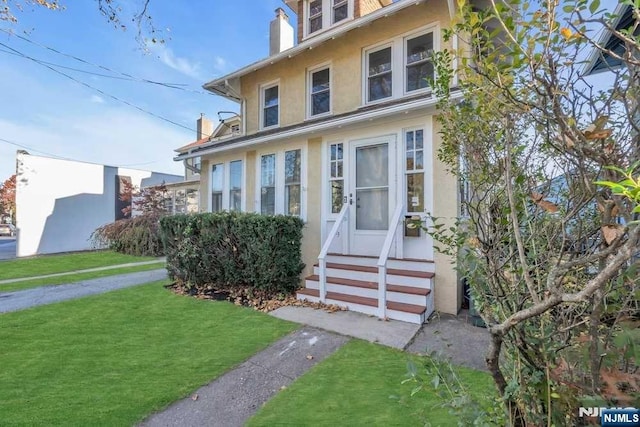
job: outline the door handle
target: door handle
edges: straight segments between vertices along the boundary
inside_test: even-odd
[[[353,196],[351,192],[349,195],[349,204],[352,205],[353,203]]]

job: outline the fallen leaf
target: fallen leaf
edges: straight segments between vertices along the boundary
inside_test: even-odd
[[[308,355],[305,357],[309,360],[312,360],[314,357],[312,355]]]
[[[194,401],[198,400],[199,397],[198,394],[195,394],[190,398]]]

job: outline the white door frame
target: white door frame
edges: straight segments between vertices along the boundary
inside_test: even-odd
[[[382,248],[388,229],[382,230],[356,230],[356,219],[358,204],[356,193],[356,150],[363,147],[387,144],[388,180],[388,213],[387,224],[389,223],[397,202],[397,187],[396,160],[397,134],[392,134],[348,141],[348,171],[345,175],[345,194],[350,204],[349,221],[349,254],[378,256]]]

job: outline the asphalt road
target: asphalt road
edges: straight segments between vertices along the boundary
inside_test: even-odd
[[[0,236],[0,260],[14,259],[16,256],[16,241],[15,237],[8,237]]]

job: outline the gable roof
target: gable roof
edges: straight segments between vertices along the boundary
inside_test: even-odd
[[[220,122],[216,128],[210,136],[206,136],[174,150],[174,151],[182,154],[190,151],[199,146],[206,144],[210,142],[214,142],[234,136],[234,133],[224,133],[234,124],[241,125],[241,120],[240,116],[235,116],[228,119],[220,120]]]
[[[583,74],[588,75],[607,71],[613,68],[619,67],[622,64],[620,60],[602,52],[598,48],[593,48],[586,65]],[[619,3],[613,13],[616,17],[612,24],[616,30],[621,30],[631,28],[634,24],[635,20],[633,14],[633,10],[630,5]],[[598,45],[603,46],[605,50],[613,52],[617,55],[622,56],[625,52],[625,47],[623,41],[619,38],[613,35],[611,31],[605,30],[598,41]],[[639,34],[637,29],[635,35]]]
[[[213,80],[203,85],[203,88],[216,94],[237,102],[241,100],[239,95],[230,86],[232,81],[240,78],[248,74],[269,66],[281,61],[292,58],[306,51],[314,48],[330,40],[335,39],[344,35],[350,31],[364,26],[376,20],[384,18],[397,13],[400,11],[412,6],[422,4],[427,0],[399,0],[354,20],[326,31],[323,33],[308,39],[291,48],[279,53],[253,63],[231,73]]]

